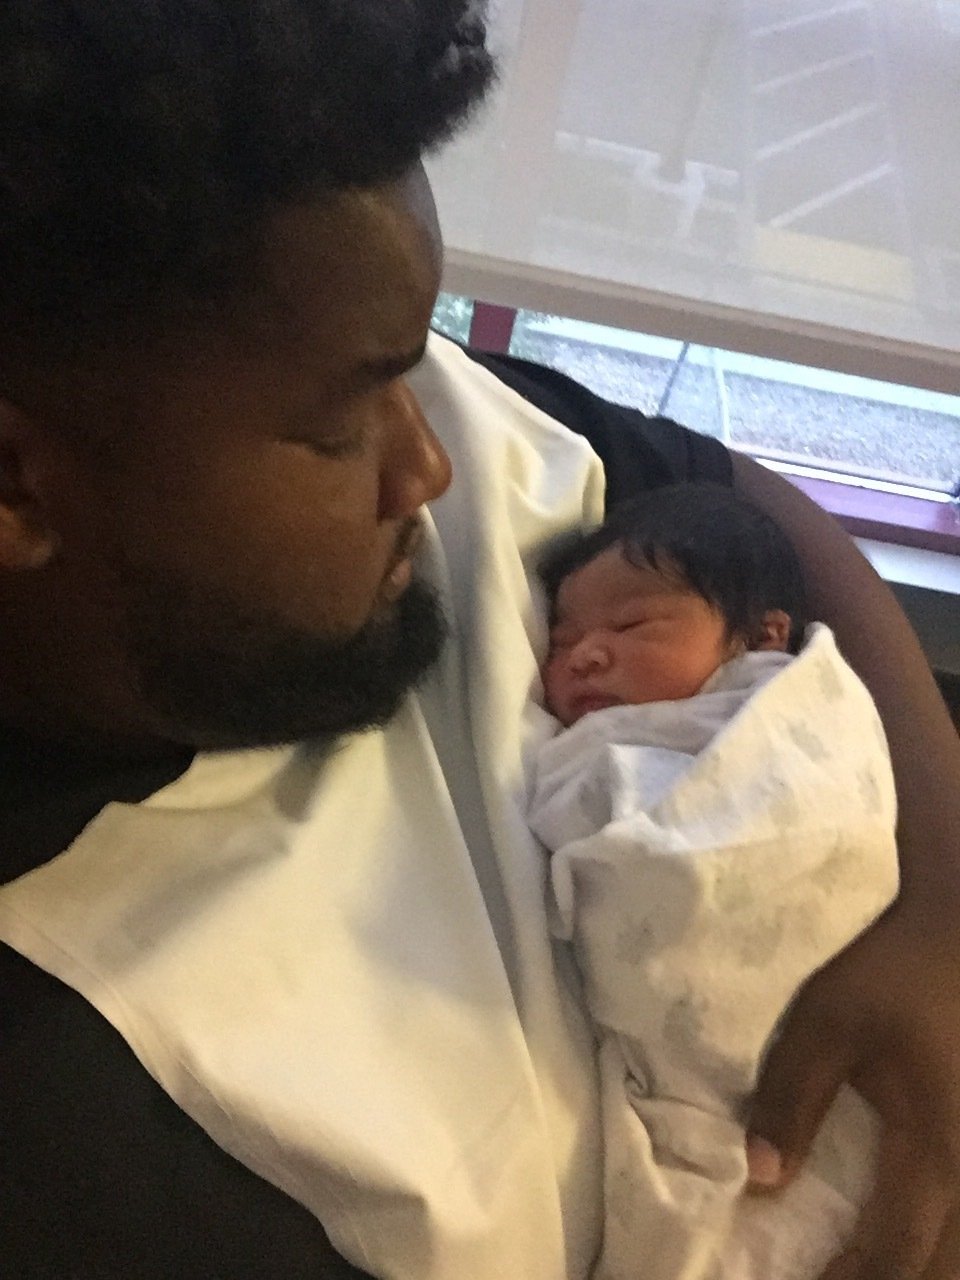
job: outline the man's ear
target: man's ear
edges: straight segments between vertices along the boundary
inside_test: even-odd
[[[774,609],[766,611],[761,622],[758,635],[750,647],[755,651],[787,651],[789,645],[791,628],[791,618],[784,610]]]
[[[0,398],[0,572],[17,572],[41,569],[51,562],[59,547],[59,538],[46,519],[39,475],[39,435],[33,422],[12,404]]]

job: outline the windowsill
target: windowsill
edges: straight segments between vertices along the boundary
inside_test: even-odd
[[[960,512],[955,504],[943,504],[856,488],[850,484],[785,474],[786,478],[839,520],[880,576],[890,584],[916,632],[946,696],[948,687],[954,691],[949,698],[955,720],[960,714]]]
[[[918,636],[960,730],[960,530],[960,511],[955,504],[944,504],[857,488],[843,483],[788,474],[784,476],[839,520],[880,576],[889,583]]]
[[[937,593],[950,598],[960,605],[960,557],[863,537],[855,537],[856,544],[883,579],[890,583]],[[960,621],[957,631],[960,640]]]
[[[853,537],[934,553],[946,559],[956,558],[956,570],[960,577],[960,507],[955,503],[927,501],[923,499],[879,492],[836,481],[785,474],[787,479],[836,518]],[[960,585],[955,585],[952,590],[960,594]]]

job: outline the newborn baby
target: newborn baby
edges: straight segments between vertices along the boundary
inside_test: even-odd
[[[616,510],[604,527],[555,549],[541,570],[550,602],[550,648],[543,670],[545,702],[561,730],[539,750],[530,814],[531,825],[550,852],[555,933],[572,942],[597,1033],[604,1129],[605,1242],[595,1275],[606,1280],[814,1280],[848,1235],[869,1189],[875,1140],[872,1114],[853,1092],[842,1095],[824,1127],[806,1171],[778,1196],[746,1196],[744,1109],[778,1020],[801,984],[889,907],[897,891],[894,788],[883,732],[869,694],[840,656],[826,626],[806,626],[801,572],[790,544],[774,522],[718,486],[682,485],[660,490]]]

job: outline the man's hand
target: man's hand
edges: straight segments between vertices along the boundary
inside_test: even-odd
[[[855,1245],[826,1272],[826,1280],[960,1280],[960,743],[920,647],[895,600],[839,527],[783,479],[743,456],[732,456],[736,489],[779,521],[802,558],[811,615],[833,627],[841,651],[871,691],[886,729],[897,786],[902,898],[879,923],[806,985],[767,1064],[756,1100],[754,1131],[780,1149],[786,1180],[796,1171],[841,1080],[856,1084],[880,1114],[883,1130],[877,1188],[861,1219]],[[756,1180],[778,1184],[777,1153],[753,1144]]]
[[[960,1276],[960,896],[945,895],[920,901],[900,900],[878,923],[806,984],[789,1014],[764,1069],[751,1112],[748,1154],[754,1186],[777,1187],[790,1181],[802,1163],[819,1126],[842,1081],[850,1081],[880,1114],[882,1134],[876,1185],[850,1246],[827,1270],[822,1280],[958,1280]]]

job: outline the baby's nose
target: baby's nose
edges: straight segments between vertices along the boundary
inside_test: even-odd
[[[594,671],[606,669],[610,662],[610,656],[607,647],[595,639],[591,638],[585,638],[575,647],[570,656],[570,668],[576,674],[584,674]]]

